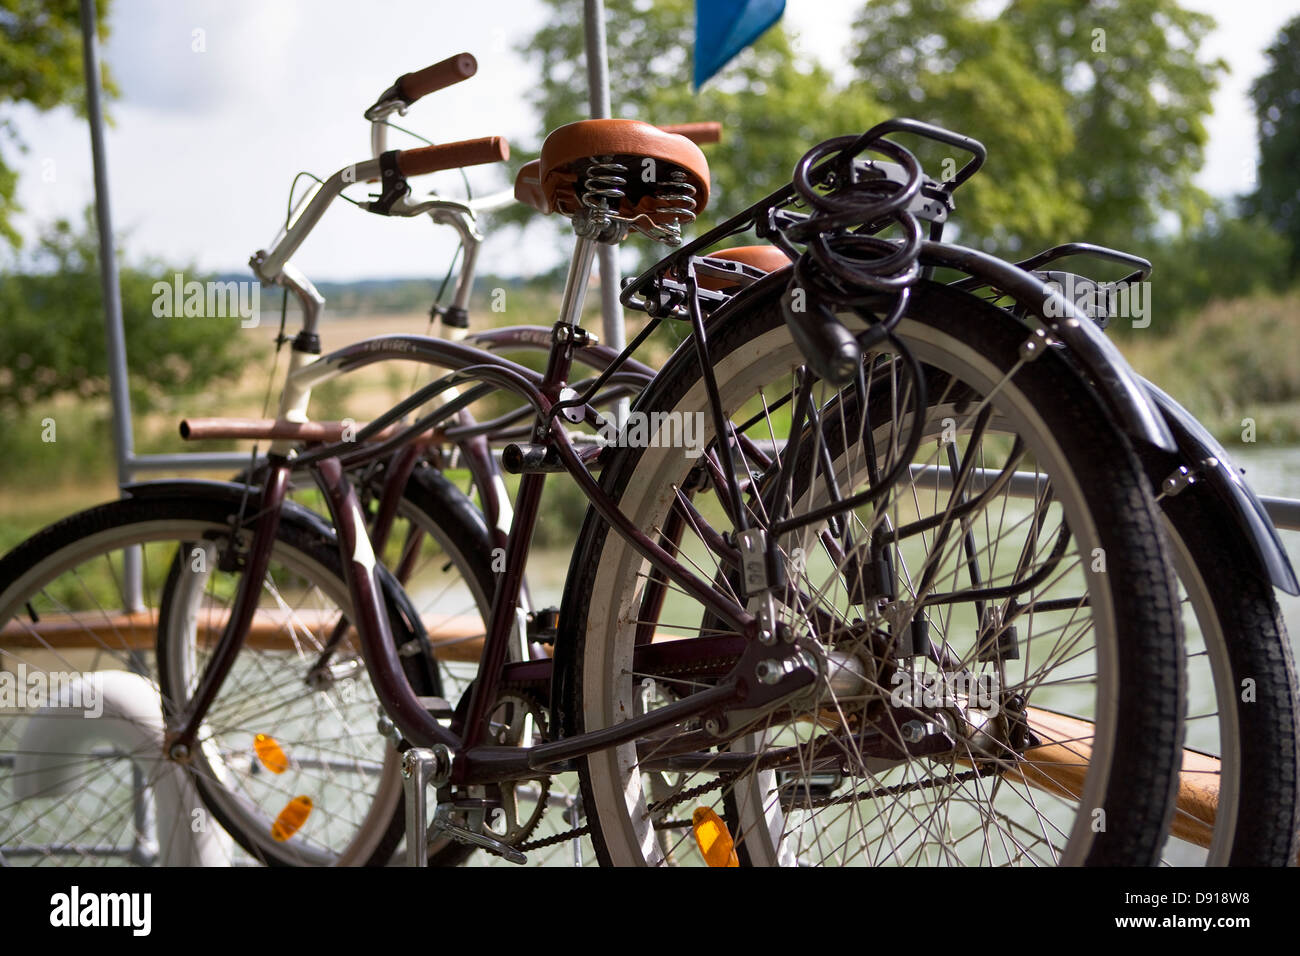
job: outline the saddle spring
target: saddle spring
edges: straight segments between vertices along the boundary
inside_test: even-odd
[[[673,172],[669,181],[660,184],[656,194],[656,214],[664,218],[677,227],[693,222],[696,218],[696,187],[686,181],[685,174],[679,170]]]
[[[650,194],[649,211],[642,211],[631,217],[619,215],[620,202],[627,198],[628,167],[609,156],[597,157],[587,169],[580,198],[581,205],[598,221],[618,224],[637,231],[654,240],[674,245],[681,243],[681,226],[696,220],[696,187],[686,180],[686,174],[680,170],[673,170],[666,181],[653,184]]]
[[[626,195],[624,188],[627,183],[627,166],[617,162],[611,157],[600,157],[588,167],[586,179],[581,199],[582,205],[588,209],[598,214],[616,211],[619,203]]]

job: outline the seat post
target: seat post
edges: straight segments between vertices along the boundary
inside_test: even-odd
[[[571,369],[573,332],[580,324],[586,291],[594,260],[597,240],[579,232],[566,279],[559,319],[553,328],[552,343],[542,381],[542,390],[554,400],[558,399]],[[546,439],[540,421],[536,441],[542,444]]]
[[[596,239],[579,234],[576,238],[576,242],[566,279],[560,313],[559,322],[576,328],[580,323],[588,284],[596,249]]]

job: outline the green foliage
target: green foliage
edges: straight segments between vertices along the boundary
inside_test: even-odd
[[[1067,92],[1067,116],[1074,131],[1076,147],[1062,165],[1062,176],[1084,186],[1085,215],[1078,238],[1122,247],[1155,235],[1161,212],[1173,212],[1184,229],[1195,225],[1209,200],[1191,181],[1202,164],[1207,135],[1203,120],[1212,110],[1212,96],[1226,63],[1202,59],[1200,45],[1214,25],[1213,17],[1183,9],[1178,0],[1014,0],[1003,16],[1035,69]]]
[[[1241,442],[1242,418],[1255,418],[1260,442],[1294,443],[1300,440],[1300,339],[1296,334],[1294,317],[1300,306],[1300,296],[1294,292],[1284,295],[1270,293],[1214,302],[1190,317],[1171,334],[1161,334],[1154,322],[1150,329],[1124,337],[1122,349],[1136,370],[1163,387],[1223,441]]]
[[[42,499],[52,489],[94,482],[102,477],[112,484],[114,452],[110,415],[105,403],[80,403],[74,408],[41,409],[5,413],[5,454],[0,457],[0,489],[30,492],[14,496],[29,502],[17,516],[0,506],[0,552],[4,552],[38,528],[74,510],[61,504],[50,506]],[[101,496],[92,495],[77,504],[89,505]],[[53,435],[48,434],[48,424],[52,417],[55,427]],[[13,530],[14,524],[26,529],[21,534]],[[28,521],[28,511],[34,516]]]
[[[7,140],[23,150],[23,144],[17,138],[5,107],[15,103],[27,103],[39,110],[46,111],[71,103],[79,112],[83,110],[85,100],[78,0],[0,0],[0,146]],[[15,247],[21,240],[11,224],[12,216],[21,209],[16,199],[17,174],[4,154],[0,151],[0,236]],[[98,36],[102,42],[108,36],[107,19],[112,0],[98,0]],[[116,91],[107,77],[104,82],[106,94],[111,95]]]
[[[713,175],[710,205],[694,228],[695,233],[741,210],[789,180],[795,162],[810,146],[832,136],[861,131],[886,115],[871,96],[838,88],[827,69],[801,55],[780,23],[696,94],[690,86],[694,37],[693,0],[610,0],[606,3],[612,115],[661,124],[713,120],[723,123],[723,142],[704,148]],[[583,4],[577,0],[547,0],[548,22],[521,50],[538,66],[542,79],[533,96],[546,131],[589,116],[582,22]],[[521,162],[537,155],[523,152]]]
[[[855,23],[853,60],[862,84],[895,111],[948,125],[984,141],[990,152],[988,167],[958,194],[958,218],[966,233],[988,237],[992,246],[1011,250],[1075,238],[1127,248],[1153,235],[1161,212],[1172,211],[1185,226],[1195,223],[1207,199],[1191,182],[1201,164],[1206,137],[1203,123],[1222,63],[1200,60],[1200,43],[1214,22],[1207,16],[1183,10],[1175,0],[1015,0],[992,20],[974,0],[871,0]]]
[[[1267,53],[1269,68],[1254,83],[1250,92],[1257,114],[1260,154],[1257,189],[1246,201],[1247,209],[1264,217],[1290,241],[1292,266],[1300,265],[1300,116],[1300,16],[1286,24]]]
[[[1291,245],[1261,217],[1237,218],[1228,205],[1218,205],[1206,216],[1200,226],[1177,237],[1158,243],[1148,257],[1153,262],[1152,296],[1154,328],[1164,332],[1186,320],[1209,303],[1286,289],[1293,283],[1289,259]],[[1118,321],[1113,328],[1122,333],[1127,324]]]
[[[989,146],[989,164],[957,195],[959,238],[1010,254],[1073,238],[1127,247],[1152,238],[1161,214],[1171,211],[1185,227],[1194,225],[1209,201],[1192,183],[1207,139],[1203,124],[1222,63],[1204,61],[1199,47],[1213,20],[1166,0],[1014,0],[999,14],[977,0],[869,0],[856,17],[848,54],[856,75],[845,89],[827,68],[802,54],[779,23],[698,94],[689,87],[693,30],[690,0],[613,0],[608,4],[610,79],[614,114],[661,123],[715,118],[724,122],[724,142],[706,150],[713,172],[714,199],[702,225],[736,212],[788,179],[793,164],[811,145],[830,136],[863,130],[890,115],[913,116],[968,133]],[[543,78],[533,97],[547,130],[588,115],[581,4],[575,0],[546,0],[551,16],[522,51],[539,64]],[[950,149],[912,142],[931,176],[950,174],[967,158]]]
[[[980,18],[973,0],[880,0],[866,4],[854,24],[852,62],[858,74],[857,88],[868,91],[886,105],[890,113],[928,121],[976,137],[989,149],[989,161],[981,172],[958,192],[956,222],[961,240],[1004,250],[1026,245],[1038,247],[1079,229],[1085,216],[1082,186],[1064,171],[1077,143],[1068,119],[1069,97],[1059,85],[1041,76],[1007,21]],[[964,164],[969,156],[936,144],[909,142],[929,174],[939,179]]]
[[[0,279],[0,328],[4,329],[5,363],[0,369],[0,408],[25,410],[65,393],[90,398],[108,393],[103,309],[97,261],[97,243],[89,213],[80,231],[61,219],[43,235],[30,270]],[[185,270],[152,263],[144,267],[123,266],[120,271],[121,295],[133,406],[144,412],[164,398],[192,394],[209,384],[240,373],[249,346],[240,341],[240,318],[175,318],[155,316],[153,284]]]

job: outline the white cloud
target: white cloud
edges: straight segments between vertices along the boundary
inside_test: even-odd
[[[114,7],[112,26],[114,30],[104,53],[122,89],[123,101],[138,108],[180,113],[218,113],[256,98],[260,89],[287,81],[294,63],[283,54],[285,40],[298,34],[306,11],[301,5],[238,0],[222,3],[175,2],[171,0],[132,0]]]

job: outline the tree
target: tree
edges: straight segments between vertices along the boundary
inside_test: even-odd
[[[1253,84],[1250,93],[1256,109],[1259,140],[1258,188],[1246,200],[1246,208],[1269,221],[1290,243],[1290,263],[1293,268],[1300,265],[1300,162],[1296,162],[1300,154],[1300,16],[1285,25],[1267,52],[1269,67]]]
[[[18,138],[6,107],[16,103],[26,103],[44,112],[69,103],[82,113],[85,107],[84,77],[78,0],[0,0],[0,147],[7,141],[23,152],[25,146]],[[13,247],[19,246],[20,238],[10,222],[21,209],[16,197],[18,175],[0,149],[0,237]],[[101,42],[108,37],[107,19],[111,0],[98,0],[98,34]],[[114,91],[111,80],[105,77],[105,91],[111,95]]]
[[[1059,85],[1039,75],[1006,21],[978,17],[973,0],[883,0],[866,4],[853,27],[851,60],[859,76],[854,88],[872,94],[895,115],[909,116],[973,136],[989,149],[986,167],[955,195],[957,211],[954,221],[962,241],[1005,251],[1048,242],[1079,228],[1084,215],[1082,186],[1063,173],[1076,144],[1068,118],[1069,97]],[[947,147],[906,140],[932,177],[965,163],[968,157]]]
[[[1194,223],[1209,200],[1191,181],[1201,164],[1206,135],[1203,123],[1222,62],[1201,62],[1198,49],[1213,20],[1184,10],[1173,0],[1014,0],[992,20],[974,0],[871,0],[855,24],[853,61],[864,85],[893,108],[954,127],[985,142],[991,155],[986,169],[958,194],[959,218],[969,232],[989,237],[1000,247],[1017,234],[1030,246],[1076,238],[1126,247],[1152,236],[1162,211],[1173,211],[1184,226]]]
[[[1152,238],[1162,213],[1173,213],[1183,229],[1195,226],[1211,200],[1192,180],[1203,164],[1207,135],[1203,120],[1212,112],[1212,96],[1226,63],[1202,58],[1200,45],[1215,24],[1212,16],[1183,9],[1178,0],[1012,0],[1003,17],[1034,69],[1049,79],[1069,96],[1066,114],[1074,133],[1075,149],[1066,156],[1060,174],[1083,187],[1085,218],[1075,226],[1082,231],[1073,237],[1123,247]]]
[[[91,398],[107,394],[108,380],[96,233],[89,209],[80,230],[65,220],[58,221],[40,238],[31,269],[0,281],[0,322],[5,342],[6,365],[0,369],[0,410],[23,411],[63,393]],[[196,278],[188,271],[152,262],[141,267],[124,264],[119,275],[133,406],[147,410],[164,396],[195,393],[210,383],[241,374],[248,354],[238,318],[192,318],[168,317],[156,315],[154,286],[159,280],[170,282],[177,271]]]
[[[779,23],[695,95],[690,88],[694,39],[693,0],[607,0],[608,51],[612,115],[658,123],[716,120],[723,124],[723,142],[705,148],[712,175],[711,202],[693,232],[738,212],[788,181],[796,161],[813,145],[832,136],[860,132],[886,115],[873,98],[839,88],[828,70],[800,53]],[[583,4],[577,0],[545,0],[550,11],[546,24],[520,51],[536,60],[542,79],[532,97],[546,131],[589,116],[582,22]]]
[[[714,176],[717,215],[732,213],[787,180],[794,162],[808,147],[830,136],[859,131],[890,115],[912,116],[970,134],[989,146],[988,166],[956,195],[959,238],[1010,254],[1072,238],[1130,247],[1154,237],[1161,214],[1171,210],[1185,227],[1194,225],[1209,199],[1191,184],[1207,139],[1203,123],[1222,63],[1202,61],[1199,50],[1212,19],[1183,9],[1173,0],[1014,0],[997,16],[976,0],[870,0],[856,18],[848,56],[857,77],[846,87],[797,47],[779,24],[697,95],[688,86],[693,35],[689,0],[610,0],[609,11],[610,75],[614,114],[662,122],[720,118],[725,124],[724,143],[707,151]],[[547,129],[587,116],[580,2],[547,0],[553,16],[523,50],[540,63],[544,79],[534,97]],[[910,139],[929,174],[939,178],[966,158]]]
[[[1289,243],[1262,219],[1241,217],[1232,202],[1217,203],[1208,210],[1200,225],[1154,245],[1148,255],[1153,265],[1154,287],[1151,298],[1161,328],[1167,330],[1187,319],[1210,302],[1284,290],[1292,283]],[[1118,322],[1111,327],[1122,334],[1128,323]]]

